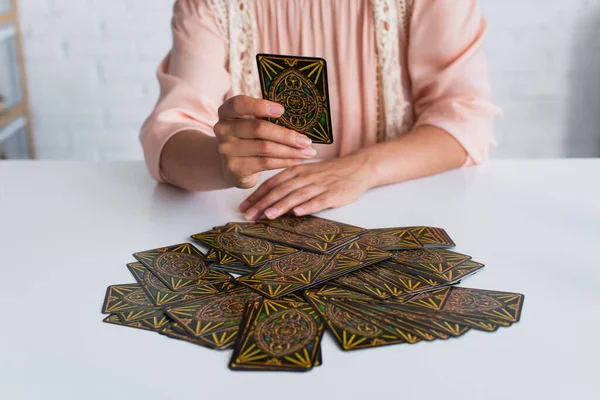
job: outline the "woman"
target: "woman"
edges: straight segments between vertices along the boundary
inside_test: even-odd
[[[476,0],[179,0],[175,3],[172,24],[174,39],[173,48],[157,71],[162,93],[155,109],[142,128],[141,139],[148,167],[155,179],[189,190],[205,191],[230,187],[250,188],[256,185],[263,170],[286,169],[264,182],[239,207],[248,220],[253,220],[263,215],[275,218],[289,211],[303,215],[353,202],[371,188],[434,174],[466,165],[482,163],[493,144],[492,122],[501,111],[491,103],[486,60],[481,46],[487,28]],[[261,99],[255,59],[257,53],[321,57],[327,60],[334,143],[330,145],[313,145],[305,136],[268,122],[260,117],[282,115],[282,106]],[[304,163],[311,159],[323,160],[315,163]]]

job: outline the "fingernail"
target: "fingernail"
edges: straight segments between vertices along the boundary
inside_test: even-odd
[[[250,202],[248,201],[244,201],[244,202],[240,204],[239,208],[241,212],[246,212],[246,211],[250,206]]]
[[[276,217],[278,213],[278,210],[275,208],[267,208],[269,209],[265,210],[265,215],[269,218],[271,219]]]
[[[304,209],[301,207],[295,207],[293,210],[296,215],[299,216],[304,214]]]
[[[284,111],[284,107],[278,104],[269,104],[267,107],[267,112],[271,115],[276,116],[280,116]]]
[[[299,135],[296,140],[298,144],[304,147],[307,147],[311,145],[312,144],[312,140],[309,138],[303,135]]]
[[[258,214],[258,210],[254,208],[251,208],[246,212],[245,217],[248,220],[255,220]]]
[[[304,149],[301,151],[304,156],[309,157],[314,157],[317,153],[316,149],[312,148],[307,148],[309,149]]]

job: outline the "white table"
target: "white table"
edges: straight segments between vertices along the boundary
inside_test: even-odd
[[[270,399],[389,399],[429,398],[434,399],[587,399],[599,396],[600,322],[600,188],[600,160],[549,160],[545,161],[496,161],[484,166],[455,171],[434,177],[374,190],[355,204],[320,215],[368,228],[410,225],[432,225],[446,228],[460,250],[487,264],[482,272],[464,282],[462,286],[520,292],[526,295],[521,322],[492,334],[473,331],[458,339],[346,352],[341,351],[328,333],[323,342],[323,365],[306,374],[234,372],[226,368],[231,352],[217,352],[157,334],[103,323],[100,308],[107,285],[135,282],[125,266],[135,252],[185,241],[189,235],[241,217],[234,209],[247,193],[236,189],[210,193],[188,193],[165,186],[157,186],[139,163],[0,162],[0,303],[2,307],[0,337],[0,399],[204,399],[209,398]]]

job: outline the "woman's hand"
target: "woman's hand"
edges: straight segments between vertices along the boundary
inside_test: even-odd
[[[298,216],[310,214],[329,208],[336,208],[350,203],[361,197],[363,193],[372,187],[370,179],[372,175],[367,164],[366,157],[359,154],[355,154],[333,160],[291,167],[266,181],[250,196],[240,205],[240,209],[249,220],[255,220],[263,214],[269,219],[273,219],[291,210]]]
[[[258,182],[261,171],[277,169],[295,166],[316,155],[316,150],[311,147],[312,141],[306,136],[267,121],[256,118],[267,117],[280,117],[285,109],[279,104],[265,100],[253,98],[246,96],[236,96],[227,100],[218,110],[219,120],[213,129],[218,141],[218,150],[222,160],[226,179],[232,184],[241,188],[251,188]]]

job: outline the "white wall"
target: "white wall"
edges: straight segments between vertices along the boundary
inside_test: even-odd
[[[159,93],[154,72],[171,45],[170,22],[173,0],[19,0],[33,120],[39,158],[74,159],[141,159],[142,155],[138,139],[139,127],[152,108]]]
[[[497,137],[502,145],[494,154],[504,157],[559,157],[563,156],[600,157],[600,0],[480,0],[490,26],[487,46],[496,101],[503,107],[505,114],[497,123]]]
[[[140,159],[141,153],[137,137],[139,126],[154,104],[158,92],[154,72],[170,45],[169,21],[173,0],[20,0],[31,100],[39,158],[68,159]],[[495,98],[506,114],[497,122],[497,136],[500,146],[493,154],[498,157],[600,156],[600,0],[480,0],[490,25],[487,45]]]

